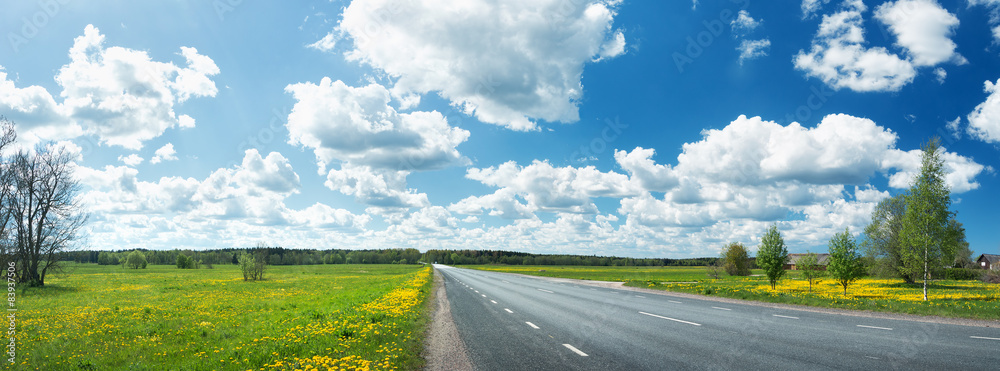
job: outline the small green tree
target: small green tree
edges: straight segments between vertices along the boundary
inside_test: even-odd
[[[901,278],[908,283],[914,283],[916,278],[902,270],[902,251],[900,235],[902,228],[902,222],[906,209],[906,194],[900,194],[893,197],[882,199],[876,206],[872,213],[871,221],[864,229],[865,238],[862,243],[866,255],[871,263],[869,274],[884,277]]]
[[[147,262],[144,254],[136,250],[129,253],[127,257],[125,262],[125,266],[129,268],[134,269],[146,268]]]
[[[830,255],[827,270],[832,277],[843,287],[845,297],[846,295],[848,286],[853,282],[864,275],[865,269],[863,262],[862,257],[858,251],[857,245],[849,230],[845,228],[845,231],[834,235],[829,243],[829,251]]]
[[[262,255],[255,256],[247,252],[243,252],[238,258],[238,262],[245,281],[255,281],[264,279],[263,275],[266,268],[266,257]]]
[[[757,254],[757,265],[764,270],[773,290],[777,282],[785,273],[784,265],[788,262],[788,253],[787,248],[778,230],[776,225],[772,225],[763,236]]]
[[[921,164],[921,172],[917,176],[906,198],[906,211],[903,217],[901,234],[903,270],[912,275],[920,275],[923,280],[923,297],[927,301],[927,283],[931,270],[938,269],[945,265],[953,265],[957,243],[957,237],[949,231],[949,220],[953,215],[950,211],[950,191],[945,183],[944,164],[940,151],[939,139],[933,138],[923,148]]]
[[[749,266],[749,255],[745,246],[738,242],[732,242],[724,247],[721,256],[721,263],[726,273],[732,276],[749,276],[751,272]]]
[[[807,252],[807,254],[799,259],[796,263],[802,273],[802,276],[808,280],[809,286],[810,293],[813,285],[819,278],[825,275],[824,266],[819,263],[817,254]]]
[[[193,268],[193,259],[181,253],[178,253],[177,258],[176,264],[177,268],[182,269],[189,269]]]
[[[253,275],[253,269],[255,265],[255,260],[251,254],[244,252],[239,256],[238,261],[244,280],[245,281],[249,281]]]

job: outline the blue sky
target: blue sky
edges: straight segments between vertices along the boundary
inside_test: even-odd
[[[0,113],[17,123],[21,146],[50,141],[79,152],[77,171],[91,218],[84,241],[89,248],[217,248],[265,243],[297,248],[459,248],[670,258],[716,255],[725,242],[740,241],[754,247],[767,226],[776,222],[792,252],[822,251],[832,234],[847,228],[860,233],[877,201],[903,191],[919,167],[919,146],[933,136],[942,137],[954,206],[975,252],[995,252],[1000,160],[1000,1],[985,0],[640,2],[611,0],[477,1],[450,2],[381,0],[277,2],[204,1],[108,2],[103,6],[55,1],[6,2],[0,20],[6,40],[0,47]]]

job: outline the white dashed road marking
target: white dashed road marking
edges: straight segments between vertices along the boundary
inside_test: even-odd
[[[1000,338],[983,337],[975,336],[970,336],[970,338],[980,339],[989,340],[996,340],[1000,341]]]
[[[697,326],[701,326],[701,324],[696,323],[668,317],[653,314],[640,311],[639,313],[645,315],[654,317],[658,318],[687,324]]]
[[[712,307],[713,309],[722,310],[730,311],[732,309],[727,308],[717,307]]]
[[[772,316],[777,317],[790,319],[794,319],[798,320],[799,319],[798,317],[788,316],[775,314]]]
[[[585,357],[589,356],[587,354],[581,351],[573,346],[569,344],[563,344],[565,347],[581,356]]]
[[[509,309],[505,308],[504,307],[505,312],[506,310],[507,312],[512,314],[514,312]]]
[[[553,293],[555,292],[543,289],[538,288],[537,290],[540,291],[548,293]]]
[[[526,324],[535,329],[539,329],[540,328],[531,322],[525,322]]]
[[[892,331],[890,330],[894,330],[892,328],[878,327],[874,326],[858,325],[857,326],[857,327],[874,329],[887,330]]]

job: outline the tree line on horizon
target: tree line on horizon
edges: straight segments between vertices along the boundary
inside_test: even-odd
[[[137,251],[141,253],[146,263],[153,265],[170,265],[181,264],[187,268],[228,264],[239,264],[239,256],[245,252],[261,257],[267,265],[360,264],[402,264],[437,263],[450,265],[489,264],[518,265],[566,265],[589,266],[707,266],[719,259],[714,257],[679,259],[659,258],[638,258],[552,254],[541,254],[496,250],[432,250],[422,253],[415,249],[346,250],[340,249],[319,250],[315,249],[293,249],[266,246],[247,248],[229,248],[205,250],[151,250],[147,249],[67,251],[62,253],[60,260],[103,265],[127,265],[138,268],[140,263],[128,264],[130,255]]]
[[[240,255],[245,252],[259,258],[268,265],[304,265],[327,264],[419,264],[422,255],[417,249],[352,250],[334,249],[325,250],[311,249],[292,249],[268,245],[245,248],[230,248],[199,250],[182,249],[164,250],[137,249],[68,251],[62,253],[60,260],[103,265],[124,265],[132,252],[140,251],[149,265],[177,265],[179,261],[186,268],[201,266],[208,268],[215,265],[238,264]]]

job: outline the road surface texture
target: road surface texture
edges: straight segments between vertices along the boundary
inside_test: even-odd
[[[774,370],[865,369],[950,370],[995,369],[1000,363],[1000,329],[878,318],[860,317],[703,300],[677,296],[643,293],[627,290],[587,286],[519,275],[464,269],[435,265],[442,276],[453,319],[473,367],[480,370],[612,370],[761,369]]]

